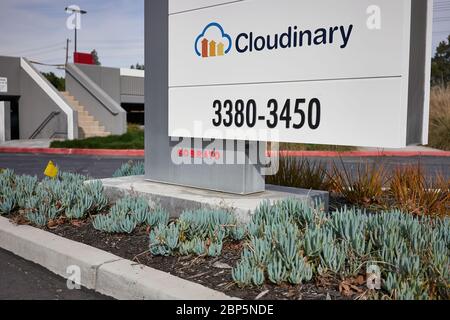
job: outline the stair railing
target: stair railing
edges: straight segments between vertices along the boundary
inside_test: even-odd
[[[52,112],[51,112],[39,126],[29,138],[30,139],[35,139],[42,131],[48,124],[50,121],[61,113],[60,111],[54,111]]]

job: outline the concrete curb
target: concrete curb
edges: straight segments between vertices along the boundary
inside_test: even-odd
[[[344,152],[322,151],[280,151],[279,154],[282,157],[316,157],[320,158],[359,157],[450,157],[450,152],[446,151],[350,151]],[[145,150],[122,150],[100,149],[63,149],[41,148],[26,148],[0,147],[0,153],[11,154],[37,154],[70,155],[105,156],[128,157],[145,157]]]
[[[450,157],[450,152],[444,151],[347,151],[343,152],[321,151],[280,151],[279,154],[282,157],[322,157],[326,158],[365,157]]]
[[[81,270],[81,284],[85,287],[115,298],[123,300],[227,300],[234,299],[222,293],[192,282],[176,277],[164,272],[141,265],[87,245],[63,238],[42,230],[29,226],[19,226],[15,225],[5,218],[0,217],[0,247],[30,261],[38,264],[66,279],[70,276],[67,272],[68,266],[78,266]]]
[[[185,210],[196,210],[204,208],[216,210],[219,209],[231,210],[240,222],[247,223],[250,221],[254,211],[263,203],[267,201],[274,203],[290,198],[301,200],[313,205],[320,203],[323,207],[324,212],[329,210],[329,192],[277,186],[267,184],[264,192],[247,195],[243,195],[204,190],[192,187],[181,186],[155,182],[146,180],[144,176],[130,176],[125,177],[101,179],[104,188],[104,192],[110,202],[115,202],[119,199],[129,196],[138,196],[147,199],[152,206],[160,206],[170,211],[173,217],[179,217]]]

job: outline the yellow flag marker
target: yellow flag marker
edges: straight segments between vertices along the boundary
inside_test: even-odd
[[[58,168],[54,165],[55,164],[51,161],[50,160],[44,172],[44,175],[51,178],[56,178],[58,174]]]

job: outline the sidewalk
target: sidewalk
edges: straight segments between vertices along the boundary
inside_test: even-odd
[[[4,142],[0,142],[0,148],[49,148],[51,143],[54,140],[46,139],[34,139],[32,140],[13,140]]]
[[[399,149],[383,148],[358,148],[358,151],[367,152],[441,152],[442,150],[432,148],[424,146],[410,146],[408,147]]]

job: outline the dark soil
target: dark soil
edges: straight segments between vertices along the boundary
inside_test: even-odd
[[[168,257],[152,256],[147,250],[149,241],[146,229],[140,229],[129,235],[112,235],[95,230],[90,222],[82,222],[73,224],[66,223],[46,230],[54,234],[104,250],[121,257],[171,274],[187,280],[192,281],[234,297],[250,300],[255,300],[259,295],[261,300],[301,300],[347,299],[338,292],[338,283],[332,284],[328,283],[324,285],[314,284],[306,284],[299,286],[281,285],[283,286],[267,285],[257,288],[240,288],[232,281],[231,268],[235,266],[241,255],[242,243],[226,243],[221,256],[217,258],[189,256],[182,256]]]

